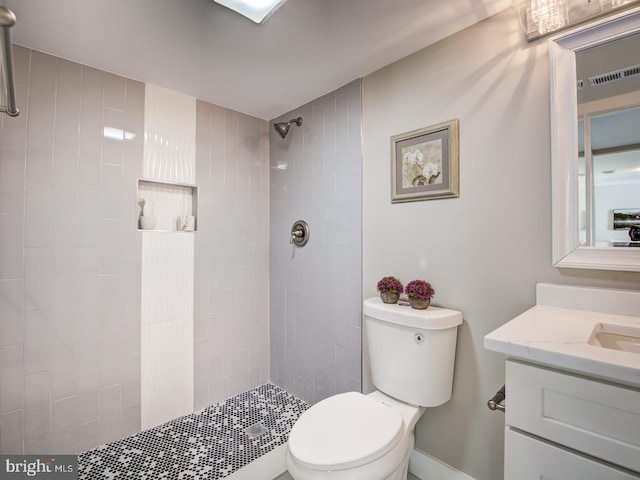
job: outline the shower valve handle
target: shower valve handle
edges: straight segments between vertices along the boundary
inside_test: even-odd
[[[291,233],[290,243],[291,245],[294,241],[294,239],[300,238],[304,236],[304,232],[302,228],[298,228],[300,229],[293,230]]]
[[[290,232],[290,244],[293,244],[297,247],[303,247],[308,242],[310,234],[308,224],[302,220],[297,220],[293,225]]]

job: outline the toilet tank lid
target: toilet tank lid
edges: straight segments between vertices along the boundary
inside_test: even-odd
[[[386,304],[378,297],[372,297],[364,301],[363,306],[363,311],[364,315],[375,319],[409,327],[431,330],[439,330],[454,327],[461,324],[463,319],[460,311],[431,306],[424,310],[415,309],[406,304]]]

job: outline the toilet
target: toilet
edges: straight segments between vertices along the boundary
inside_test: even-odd
[[[367,395],[356,392],[341,393],[318,402],[301,415],[289,434],[286,462],[290,475],[296,480],[406,480],[409,460],[414,446],[414,427],[426,408],[441,405],[451,398],[458,325],[462,323],[462,312],[431,306],[425,310],[418,310],[402,304],[384,304],[378,297],[365,300],[363,306],[372,380],[377,390]]]

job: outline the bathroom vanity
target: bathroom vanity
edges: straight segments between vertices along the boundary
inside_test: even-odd
[[[564,479],[599,480],[617,480],[640,479],[640,316],[640,291],[623,291],[544,284],[537,284],[537,305],[485,336],[485,348],[506,354],[505,463],[505,480]]]

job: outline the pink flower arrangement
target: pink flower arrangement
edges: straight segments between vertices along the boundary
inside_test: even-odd
[[[431,299],[435,295],[435,291],[432,287],[430,283],[426,282],[427,281],[417,279],[409,282],[406,286],[404,292],[411,298],[427,299]]]
[[[384,276],[377,284],[377,290],[382,293],[396,293],[401,294],[403,291],[403,285],[400,280],[393,276]]]

